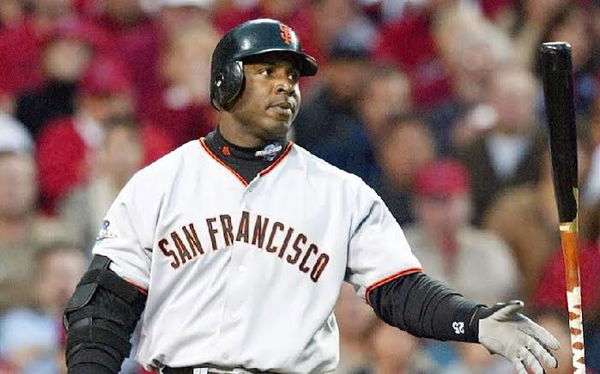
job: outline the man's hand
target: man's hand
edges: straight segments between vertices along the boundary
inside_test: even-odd
[[[492,353],[500,354],[513,362],[517,369],[518,374],[527,374],[528,370],[535,374],[544,374],[544,367],[557,368],[558,362],[549,351],[559,349],[559,343],[549,332],[519,312],[524,306],[523,301],[509,301],[511,302],[497,304],[486,311],[487,316],[479,319],[479,342]]]

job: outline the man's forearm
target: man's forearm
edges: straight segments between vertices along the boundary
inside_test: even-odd
[[[393,280],[379,286],[371,291],[368,300],[378,317],[390,324],[419,337],[431,338],[439,340],[450,340],[470,342],[478,342],[478,316],[484,306],[465,299],[461,294],[437,281],[422,273],[414,273]]]

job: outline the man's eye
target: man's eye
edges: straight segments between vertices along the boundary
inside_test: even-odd
[[[271,75],[273,70],[272,68],[262,68],[259,70],[259,74],[267,76]]]
[[[295,81],[297,81],[300,77],[300,76],[299,72],[295,71],[289,74],[289,79]]]

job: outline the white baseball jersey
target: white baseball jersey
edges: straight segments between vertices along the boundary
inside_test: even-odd
[[[375,285],[420,269],[420,263],[413,255],[401,229],[376,193],[357,177],[337,169],[290,142],[274,163],[248,184],[209,150],[201,139],[186,144],[137,173],[121,192],[110,208],[93,253],[112,259],[111,270],[149,292],[143,317],[137,359],[148,368],[160,366],[179,367],[206,364],[289,373],[327,372],[336,369],[339,353],[338,330],[333,311],[343,280],[350,281],[363,299]]]

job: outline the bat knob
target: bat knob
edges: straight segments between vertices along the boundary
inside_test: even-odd
[[[543,66],[543,71],[547,72],[554,71],[572,71],[571,54],[571,45],[566,42],[548,42],[541,45],[540,49],[541,59]]]

